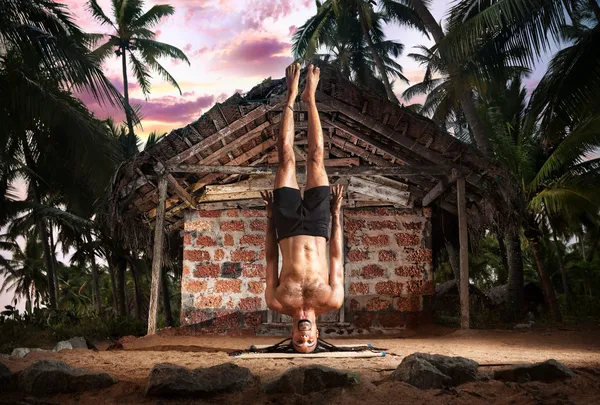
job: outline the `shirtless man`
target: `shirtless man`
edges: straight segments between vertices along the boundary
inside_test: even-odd
[[[262,194],[267,207],[268,223],[266,245],[266,257],[267,267],[265,296],[267,305],[270,309],[293,317],[292,344],[297,352],[310,353],[316,348],[318,335],[316,316],[340,308],[344,298],[344,288],[342,254],[342,236],[339,217],[342,199],[342,186],[334,185],[330,198],[330,188],[324,164],[324,144],[322,130],[315,100],[315,94],[321,70],[310,65],[307,72],[306,87],[301,97],[308,107],[308,138],[307,177],[304,200],[301,195],[297,181],[295,155],[293,148],[294,138],[294,126],[293,107],[298,91],[300,65],[296,63],[286,69],[287,103],[283,113],[278,140],[279,167],[275,178],[274,191]],[[327,242],[329,238],[330,214],[332,223],[329,256],[329,267],[327,261]],[[282,267],[280,277],[278,271],[279,246],[282,256]]]

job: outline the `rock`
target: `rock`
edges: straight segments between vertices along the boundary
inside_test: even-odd
[[[41,360],[21,371],[17,375],[19,389],[24,392],[32,395],[41,396],[62,393],[68,393],[85,391],[104,388],[114,384],[118,381],[113,377],[106,373],[100,373],[89,371],[85,369],[76,369],[61,361],[51,360]]]
[[[106,350],[108,351],[117,350],[124,350],[124,348],[122,344],[118,342],[114,342],[116,343],[113,343],[109,346],[108,346]]]
[[[8,391],[11,384],[12,377],[13,375],[11,371],[7,366],[2,363],[0,363],[0,392],[4,392]]]
[[[53,351],[58,352],[65,349],[69,350],[76,349],[81,349],[79,348],[87,349],[88,345],[84,337],[75,337],[68,340],[58,342]]]
[[[24,358],[28,354],[32,352],[36,352],[49,351],[44,349],[36,348],[14,348],[12,352],[10,356],[10,357],[15,358]]]
[[[520,323],[522,324],[518,324],[514,325],[513,329],[517,330],[530,329],[532,328],[533,324],[529,323]]]
[[[208,397],[215,394],[239,391],[258,382],[259,378],[251,373],[249,369],[231,363],[227,363],[207,368],[199,368],[192,370],[177,365],[166,363],[161,363],[154,366],[149,376],[145,395],[170,397],[177,396],[192,396],[196,398]]]
[[[401,363],[391,376],[392,379],[406,382],[414,386],[422,389],[441,388],[445,386],[456,386],[471,381],[475,381],[478,377],[477,373],[478,365],[475,361],[462,357],[452,357],[434,354],[419,353],[415,353],[404,358]]]
[[[574,377],[575,375],[569,368],[555,360],[551,359],[544,362],[531,365],[518,366],[512,368],[495,371],[493,378],[497,380],[522,383],[532,381],[552,382],[557,380],[561,380]]]
[[[348,371],[340,370],[320,365],[312,365],[292,368],[280,376],[270,381],[263,385],[263,391],[268,394],[283,393],[293,393],[303,395],[331,388],[340,387],[349,387],[357,385],[361,382],[358,375]]]

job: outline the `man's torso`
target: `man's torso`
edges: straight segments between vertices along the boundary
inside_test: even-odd
[[[329,305],[332,290],[329,284],[329,268],[327,254],[327,240],[323,237],[304,235],[298,235],[281,240],[279,244],[282,255],[282,265],[275,297],[282,306],[282,313],[292,314],[294,309],[301,308],[314,308],[317,315],[327,312],[331,309]]]

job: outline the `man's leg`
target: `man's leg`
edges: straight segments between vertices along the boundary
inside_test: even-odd
[[[296,177],[296,165],[295,154],[293,149],[294,139],[294,119],[293,112],[294,102],[297,96],[300,71],[300,66],[297,62],[286,68],[287,100],[286,105],[284,108],[282,120],[280,126],[278,141],[277,145],[279,162],[275,180],[275,189],[283,187],[287,187],[299,189]]]
[[[309,65],[307,73],[306,87],[302,94],[302,100],[307,104],[308,112],[308,145],[307,168],[307,178],[306,189],[322,186],[329,186],[328,179],[324,163],[324,143],[322,129],[319,114],[316,106],[315,95],[320,75],[320,68]]]

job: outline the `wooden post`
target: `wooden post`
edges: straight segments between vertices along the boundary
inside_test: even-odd
[[[148,318],[148,330],[147,334],[151,335],[156,333],[158,313],[158,305],[160,292],[161,272],[163,251],[164,229],[164,223],[167,192],[167,179],[165,175],[161,175],[158,184],[158,196],[159,200],[157,208],[157,216],[155,226],[153,251],[152,270],[151,288]]]
[[[460,258],[460,311],[461,329],[469,329],[469,279],[468,256],[468,235],[466,209],[466,199],[465,178],[461,177],[457,179],[457,199],[459,226]]]

